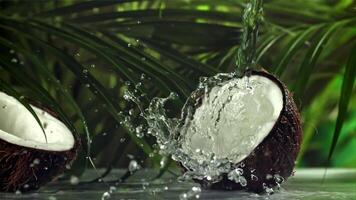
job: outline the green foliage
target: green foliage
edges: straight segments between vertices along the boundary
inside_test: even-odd
[[[137,88],[147,95],[141,99],[147,104],[154,96],[167,96],[172,90],[179,94],[180,100],[175,107],[182,106],[186,97],[196,88],[200,76],[210,76],[220,72],[230,72],[234,70],[242,30],[241,15],[246,1],[240,0],[193,0],[189,1],[177,0],[122,0],[120,1],[49,1],[45,2],[13,1],[0,1],[0,47],[1,51],[0,66],[0,89],[16,96],[23,96],[42,103],[57,113],[62,121],[82,138],[85,148],[73,171],[77,173],[82,172],[78,168],[84,167],[86,153],[91,155],[99,166],[127,166],[127,154],[132,154],[144,160],[147,166],[159,166],[160,158],[156,153],[153,138],[136,136],[135,129],[124,123],[126,114],[135,106],[123,100],[124,91],[140,82],[145,86]],[[256,55],[259,64],[282,79],[295,94],[295,99],[303,114],[305,135],[300,158],[300,165],[307,166],[324,164],[327,159],[325,152],[336,153],[330,162],[335,166],[351,166],[356,163],[356,159],[344,156],[343,147],[347,147],[347,151],[356,151],[350,144],[354,143],[356,102],[353,88],[355,76],[355,51],[352,47],[356,40],[355,1],[298,0],[294,1],[274,0],[265,0],[264,21],[257,44]],[[334,149],[339,140],[344,144],[341,150]],[[145,74],[149,79],[141,80],[141,74]],[[163,169],[167,169],[171,162],[167,161]],[[316,129],[322,137],[315,137]],[[174,114],[179,115],[179,110],[174,108]]]
[[[334,134],[331,147],[329,152],[328,159],[329,161],[331,158],[335,148],[342,129],[344,120],[345,120],[348,108],[352,93],[356,75],[356,58],[355,54],[350,54],[346,67],[344,74],[346,74],[344,76],[340,98],[338,108],[338,114],[336,122]],[[356,53],[356,43],[354,42],[355,44],[352,49],[351,51],[352,53]]]

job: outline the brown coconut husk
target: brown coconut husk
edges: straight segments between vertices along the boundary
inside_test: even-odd
[[[66,151],[50,151],[25,147],[10,143],[0,138],[0,192],[16,192],[14,191],[26,192],[38,189],[45,184],[55,179],[64,172],[66,168],[69,168],[72,162],[76,157],[80,146],[80,142],[79,138],[74,137],[75,142],[72,148]],[[54,112],[44,107],[37,102],[33,103],[42,110],[55,117],[57,117]]]
[[[247,181],[247,185],[243,187],[240,183],[237,183],[228,179],[227,174],[223,174],[221,181],[214,183],[206,179],[195,181],[201,184],[204,188],[222,190],[245,190],[260,193],[265,191],[266,187],[271,188],[280,184],[293,174],[296,159],[300,148],[302,137],[302,130],[300,116],[299,112],[291,94],[283,83],[274,76],[265,71],[252,71],[251,74],[263,76],[275,82],[280,88],[283,94],[283,108],[277,121],[268,135],[264,139],[250,154],[250,155],[238,163],[234,163],[235,167],[243,169],[243,175]],[[190,100],[195,109],[201,105],[202,100],[204,97],[202,91],[197,91],[192,93]],[[253,174],[255,177],[251,178]]]

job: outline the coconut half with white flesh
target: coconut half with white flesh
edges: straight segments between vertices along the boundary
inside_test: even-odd
[[[18,100],[0,91],[0,191],[10,192],[19,191],[24,192],[37,189],[42,185],[54,179],[68,167],[76,156],[79,145],[78,141],[64,124],[47,111],[38,107],[32,106],[32,107],[42,124],[45,132],[45,136],[35,117]]]
[[[257,192],[262,192],[267,188],[275,187],[292,174],[296,158],[300,148],[301,138],[302,133],[299,113],[291,95],[284,84],[272,75],[265,72],[253,71],[249,77],[237,78],[229,74],[221,74],[211,80],[207,79],[204,86],[193,92],[183,110],[184,125],[181,132],[182,148],[186,153],[196,160],[209,160],[212,154],[216,159],[228,159],[240,172],[247,182],[242,184],[231,179],[228,174],[224,174],[220,182],[212,182],[208,179],[198,180],[204,187],[216,189],[245,189]]]

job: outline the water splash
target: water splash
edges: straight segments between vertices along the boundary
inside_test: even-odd
[[[196,150],[197,153],[201,154],[201,157],[192,157],[187,150],[183,148],[182,141],[184,138],[184,132],[186,132],[189,124],[189,120],[194,113],[194,107],[192,99],[188,99],[183,109],[181,118],[168,118],[165,106],[169,101],[174,101],[179,98],[177,94],[172,92],[167,98],[153,98],[147,109],[144,109],[140,100],[140,95],[128,90],[124,93],[124,98],[128,101],[134,102],[138,107],[141,112],[140,116],[141,116],[145,119],[147,123],[145,126],[141,125],[136,128],[142,131],[146,130],[145,134],[150,135],[155,137],[160,152],[159,153],[163,155],[170,155],[172,159],[182,164],[187,170],[180,179],[182,180],[193,179],[201,180],[205,179],[211,182],[217,182],[221,180],[223,174],[233,173],[236,167],[226,158],[220,158],[212,154],[204,154],[204,151]],[[211,88],[221,83],[234,77],[236,74],[217,74],[216,76],[208,78],[201,78],[196,93],[203,93],[208,94]],[[240,184],[245,185],[241,173]]]
[[[248,97],[254,96],[254,97],[266,94],[261,90],[266,90],[265,85],[257,79],[247,76],[240,78],[234,73],[222,73],[211,77],[202,77],[197,88],[187,100],[182,109],[181,117],[169,117],[167,107],[169,102],[178,100],[178,95],[173,92],[166,98],[153,98],[147,107],[142,106],[145,104],[141,101],[142,95],[135,89],[134,85],[124,93],[124,99],[137,105],[139,113],[134,115],[144,119],[145,123],[137,126],[131,125],[132,129],[139,137],[150,136],[154,136],[161,155],[168,156],[182,165],[186,170],[179,180],[183,181],[190,180],[201,180],[210,184],[217,183],[226,178],[231,181],[240,184],[242,188],[247,186],[249,181],[260,181],[266,177],[258,177],[254,172],[255,170],[245,168],[242,160],[248,156],[251,152],[260,142],[261,138],[256,139],[256,134],[250,135],[237,133],[231,136],[227,136],[221,128],[238,123],[246,123],[239,126],[254,130],[250,133],[259,132],[264,125],[260,124],[272,124],[263,120],[269,119],[268,115],[274,115],[274,110],[271,105],[265,105],[265,102],[256,102]],[[204,141],[204,145],[199,146],[199,144],[195,146],[185,141],[192,141],[194,134],[199,135],[198,141]],[[226,142],[231,143],[234,145],[238,144],[244,148],[233,149],[230,153],[229,149],[220,148],[225,146]],[[269,193],[273,193],[273,189],[266,184],[265,191]],[[252,116],[255,113],[260,113],[260,117],[257,119]],[[198,110],[203,110],[208,109],[197,117]],[[271,177],[279,182],[280,177]],[[225,141],[226,137],[231,137],[231,140]],[[128,116],[133,118],[129,111]],[[233,116],[227,114],[231,112]],[[253,124],[251,119],[255,120]],[[130,119],[125,122],[129,123]],[[263,112],[259,109],[263,108]]]

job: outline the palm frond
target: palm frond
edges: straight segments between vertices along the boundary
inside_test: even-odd
[[[0,18],[0,49],[6,53],[1,56],[0,79],[1,89],[19,98],[23,93],[51,107],[70,128],[74,132],[82,133],[87,143],[88,154],[103,159],[102,152],[113,151],[111,157],[102,162],[108,167],[124,160],[124,153],[134,150],[133,143],[139,150],[135,149],[134,153],[144,153],[148,163],[152,162],[159,166],[160,157],[154,156],[153,139],[146,137],[141,138],[136,135],[133,127],[125,123],[125,115],[133,106],[123,100],[124,91],[142,82],[145,87],[137,87],[140,93],[146,94],[142,99],[143,104],[148,104],[151,98],[157,96],[165,96],[173,91],[178,93],[180,97],[176,107],[181,107],[192,90],[196,87],[201,76],[211,76],[219,72],[230,72],[235,70],[236,55],[241,35],[241,13],[245,5],[245,0],[226,0],[218,3],[214,0],[189,1],[173,0],[123,0],[119,1],[78,1],[35,3],[20,3],[12,2],[2,4]],[[354,62],[352,56],[351,44],[356,40],[355,27],[356,18],[352,9],[352,4],[339,2],[298,0],[291,2],[280,0],[265,1],[265,20],[258,43],[257,58],[259,64],[283,79],[294,91],[295,99],[300,103],[305,123],[306,138],[302,150],[302,155],[308,154],[315,127],[319,125],[330,112],[339,98],[339,112],[336,123],[330,155],[334,152],[343,123],[347,115],[349,100],[353,90]],[[345,69],[342,92],[337,94],[331,89],[340,74]],[[142,73],[151,80],[141,80]],[[13,57],[24,64],[11,62]],[[107,136],[101,135],[104,130],[110,130]],[[123,144],[119,142],[120,138],[128,139]],[[332,102],[325,102],[322,98],[330,98]],[[173,108],[174,114],[179,115],[178,109]]]

